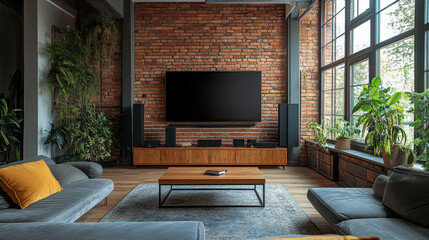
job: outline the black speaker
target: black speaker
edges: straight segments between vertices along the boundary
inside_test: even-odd
[[[198,147],[220,147],[222,143],[221,144],[222,140],[198,140]]]
[[[257,147],[255,148],[276,148],[277,144],[276,142],[257,142],[255,146]]]
[[[233,146],[236,147],[244,147],[244,139],[233,139]]]
[[[144,104],[134,104],[133,107],[133,146],[138,147],[140,147],[144,145]]]
[[[299,146],[299,104],[293,104],[281,103],[278,107],[278,121],[279,143],[279,147]]]
[[[172,127],[167,127],[165,130],[165,146],[168,147],[176,147],[176,128]]]

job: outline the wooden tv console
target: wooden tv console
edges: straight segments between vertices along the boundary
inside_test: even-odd
[[[160,147],[158,148],[134,148],[133,153],[133,164],[135,165],[279,165],[283,166],[287,165],[287,148],[258,148],[236,147]]]

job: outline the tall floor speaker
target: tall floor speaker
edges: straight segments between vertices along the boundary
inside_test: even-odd
[[[134,104],[133,107],[133,146],[136,147],[142,147],[144,144],[144,104]]]
[[[165,130],[165,146],[168,147],[176,147],[176,128],[172,127],[167,127]]]
[[[299,146],[299,104],[292,104],[282,103],[278,105],[278,122],[279,142],[279,146],[286,147]]]

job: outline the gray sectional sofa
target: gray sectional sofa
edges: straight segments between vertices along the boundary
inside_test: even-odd
[[[397,167],[390,177],[381,175],[377,178],[373,188],[315,188],[309,189],[307,196],[311,203],[318,211],[333,227],[336,232],[342,235],[367,236],[378,236],[383,240],[412,240],[429,239],[429,172],[415,170],[404,167]]]
[[[98,239],[171,239],[174,235],[174,239],[187,240],[193,239],[198,240],[204,239],[204,225],[200,222],[147,222],[125,223],[72,223],[104,199],[112,192],[114,185],[110,179],[101,179],[97,178],[102,172],[102,168],[99,164],[82,162],[57,164],[47,156],[39,156],[29,159],[0,166],[2,168],[13,165],[36,161],[43,159],[64,190],[32,204],[24,209],[20,209],[12,203],[9,197],[0,188],[0,240],[7,239],[13,239],[17,240],[24,239],[42,240],[51,239],[77,239],[81,240]]]

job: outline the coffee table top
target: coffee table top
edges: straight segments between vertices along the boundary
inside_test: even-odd
[[[261,173],[257,167],[212,167],[208,166],[206,167],[172,167],[168,168],[166,172],[159,178],[158,183],[162,184],[182,185],[193,184],[250,184],[248,185],[257,184],[265,184],[265,177]],[[211,169],[223,169],[227,170],[227,173],[219,176],[211,175],[204,174],[206,170],[210,170]]]

